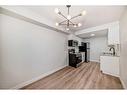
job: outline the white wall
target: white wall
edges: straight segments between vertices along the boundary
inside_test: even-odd
[[[121,47],[121,51],[120,56],[121,54],[120,59],[120,76],[124,84],[124,88],[126,86],[127,89],[127,7],[125,13],[121,16],[120,23],[120,35]]]
[[[109,49],[107,45],[107,37],[105,36],[101,37],[95,37],[87,39],[84,39],[84,42],[90,42],[90,61],[92,61],[99,62],[100,56],[102,53],[103,52],[109,51]]]
[[[9,88],[13,87],[22,83],[38,77],[42,75],[52,71],[57,68],[63,67],[67,65],[67,35],[41,27],[35,25],[21,20],[17,19],[4,15],[0,14],[0,50],[1,54],[0,73],[0,88]]]

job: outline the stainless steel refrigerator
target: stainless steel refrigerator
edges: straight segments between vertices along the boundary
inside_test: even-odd
[[[87,42],[87,43],[82,42],[81,46],[79,46],[79,52],[85,52],[85,62],[89,62],[90,60],[90,43]]]

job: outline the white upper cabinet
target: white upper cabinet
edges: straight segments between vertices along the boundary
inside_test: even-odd
[[[108,45],[113,45],[120,44],[119,33],[119,22],[116,22],[112,24],[108,29]]]

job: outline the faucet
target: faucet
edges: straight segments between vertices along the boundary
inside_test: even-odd
[[[115,55],[115,49],[116,48],[112,47],[108,50],[111,51],[113,48],[113,55]]]

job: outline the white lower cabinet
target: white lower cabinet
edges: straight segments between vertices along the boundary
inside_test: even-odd
[[[119,57],[115,56],[100,56],[100,68],[103,73],[108,74],[114,76],[119,77]]]

